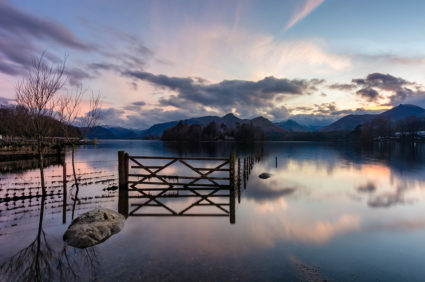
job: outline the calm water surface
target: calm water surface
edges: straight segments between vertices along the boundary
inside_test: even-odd
[[[273,142],[250,145],[238,145],[234,143],[208,143],[197,145],[185,145],[152,141],[103,141],[98,145],[78,148],[76,152],[76,165],[81,184],[78,194],[73,184],[69,152],[67,156],[68,189],[65,214],[63,208],[62,181],[62,165],[53,163],[46,170],[48,191],[54,193],[45,200],[38,198],[15,201],[0,202],[0,281],[22,280],[22,273],[31,274],[33,280],[69,280],[90,281],[169,280],[192,281],[204,280],[295,281],[303,280],[360,281],[380,280],[385,281],[423,281],[425,276],[423,264],[425,257],[425,146],[419,144],[401,147],[397,144],[360,148],[342,144]],[[96,207],[104,207],[118,210],[118,191],[108,191],[103,189],[117,184],[117,150],[123,150],[132,155],[203,157],[227,157],[234,151],[241,158],[261,150],[265,151],[263,159],[255,164],[245,189],[241,189],[240,202],[236,199],[235,224],[231,224],[228,217],[128,217],[123,230],[97,246],[83,250],[73,248],[63,243],[62,236],[73,218]],[[9,163],[3,166],[0,176],[0,198],[32,194],[37,194],[40,179],[37,168],[18,171]],[[181,198],[160,200],[175,210],[195,202],[195,198]],[[171,167],[166,171],[170,174],[182,172],[182,167]],[[269,172],[273,177],[263,180],[257,177],[261,172]]]

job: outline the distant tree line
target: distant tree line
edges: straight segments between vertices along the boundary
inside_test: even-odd
[[[161,136],[161,140],[166,141],[179,141],[188,142],[211,141],[227,140],[244,141],[252,141],[265,140],[266,136],[261,128],[255,126],[251,123],[245,123],[241,124],[237,123],[235,127],[229,127],[222,123],[219,126],[214,120],[205,126],[197,124],[186,124],[181,120],[176,126],[166,129]]]
[[[0,134],[6,136],[22,137],[27,138],[33,138],[36,134],[34,127],[30,126],[29,125],[34,117],[31,114],[26,107],[19,105],[15,106],[11,105],[0,107]],[[69,136],[81,138],[81,134],[80,130],[76,127],[69,125],[63,123],[51,117],[45,116],[47,117],[42,117],[47,125],[48,129],[44,137],[68,137]],[[64,135],[69,134],[66,136]]]

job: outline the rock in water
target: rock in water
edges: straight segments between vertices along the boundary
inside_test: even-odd
[[[125,218],[123,215],[109,209],[101,208],[97,208],[81,215],[72,222],[63,236],[63,240],[71,246],[79,248],[85,248],[93,246],[106,240],[111,236],[121,231],[124,226]]]
[[[261,173],[258,177],[262,179],[266,179],[271,177],[272,175],[269,173]]]

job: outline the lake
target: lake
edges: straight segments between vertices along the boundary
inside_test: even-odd
[[[180,144],[155,141],[103,141],[98,144],[76,148],[75,159],[80,186],[77,196],[71,172],[70,151],[66,153],[68,188],[65,202],[62,187],[63,168],[59,161],[51,163],[45,170],[49,196],[5,201],[6,196],[36,195],[40,184],[39,171],[29,164],[24,170],[9,163],[3,167],[0,177],[0,252],[0,280],[7,281],[29,278],[33,280],[125,281],[134,280],[224,281],[231,280],[256,281],[319,281],[323,280],[346,281],[423,281],[425,248],[425,144],[377,144],[368,148],[346,144],[299,142],[268,142],[251,144],[223,143]],[[233,152],[241,159],[251,154],[263,152],[262,160],[255,163],[245,187],[235,195],[234,224],[225,216],[196,216],[184,217],[162,216],[128,216],[123,230],[99,245],[86,249],[76,249],[65,244],[61,238],[74,217],[97,207],[105,207],[118,211],[118,190],[105,190],[118,184],[118,168],[117,153],[120,149],[132,155],[196,157],[228,157]],[[194,202],[194,198],[160,199],[162,203],[177,210]],[[271,173],[271,178],[262,179],[257,176],[264,172]],[[183,168],[170,169],[169,173],[179,173]]]

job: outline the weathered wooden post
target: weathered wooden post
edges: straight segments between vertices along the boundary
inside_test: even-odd
[[[118,208],[118,212],[122,214],[127,217],[128,215],[128,174],[129,170],[128,159],[128,154],[123,151],[119,151],[118,154],[118,163],[119,185],[119,193]]]
[[[230,189],[229,193],[230,201],[230,222],[231,224],[235,224],[235,155],[233,152],[230,156],[229,174],[230,182]]]
[[[241,195],[241,169],[240,158],[238,158],[238,167],[237,180],[238,196],[238,203],[240,203]]]
[[[275,159],[275,165],[277,169],[278,163],[277,155]]]
[[[247,163],[246,158],[244,158],[244,162],[243,173],[243,177],[244,189],[246,189],[247,172]]]
[[[64,159],[63,164],[63,196],[62,194],[63,200],[63,216],[62,221],[63,219],[63,224],[67,223],[66,222],[66,218],[67,200],[67,173],[66,166],[66,162]]]

